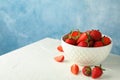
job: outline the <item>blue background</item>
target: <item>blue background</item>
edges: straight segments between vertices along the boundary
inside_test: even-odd
[[[90,29],[98,29],[103,33],[112,37],[113,41],[114,45],[113,43],[112,53],[120,55],[120,34],[119,36],[120,28],[120,0],[0,0],[0,55],[4,54],[8,52],[16,49],[26,45],[47,37],[58,39],[65,33],[70,31],[74,29],[79,29],[83,31]]]

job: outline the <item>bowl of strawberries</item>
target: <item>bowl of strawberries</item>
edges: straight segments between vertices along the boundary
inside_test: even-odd
[[[108,36],[103,34],[98,30],[90,30],[82,32],[78,30],[74,30],[62,36],[61,40],[61,44],[64,51],[64,55],[67,60],[73,63],[76,63],[80,65],[87,66],[85,65],[90,66],[100,64],[102,62],[106,59],[110,52],[112,47],[112,39]]]

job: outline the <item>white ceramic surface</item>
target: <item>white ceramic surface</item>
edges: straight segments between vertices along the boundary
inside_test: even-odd
[[[0,56],[0,80],[94,80],[90,77],[87,77],[82,74],[81,71],[80,71],[78,75],[74,75],[70,72],[70,68],[71,64],[68,63],[70,62],[66,60],[66,57],[64,61],[65,62],[59,63],[54,60],[54,57],[57,55],[65,54],[60,52],[55,48],[59,45],[60,45],[60,41],[58,40],[53,39],[49,38],[45,38],[45,39],[39,41],[21,48],[11,52],[7,53],[4,55]],[[111,54],[110,54],[104,62],[105,63],[102,63],[103,68],[107,70],[103,72],[105,73],[99,78],[95,80],[120,80],[119,71],[120,73],[120,65],[119,60],[120,62],[120,56],[115,55]],[[81,65],[80,67],[79,65],[80,69],[82,69]]]

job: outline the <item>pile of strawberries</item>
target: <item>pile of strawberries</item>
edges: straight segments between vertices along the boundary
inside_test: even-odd
[[[98,30],[90,30],[83,32],[78,31],[80,30],[76,30],[72,31],[65,36],[66,37],[64,41],[67,43],[71,44],[72,45],[84,47],[96,47],[105,46],[111,43],[111,42],[110,38],[106,36],[102,36],[102,33]]]

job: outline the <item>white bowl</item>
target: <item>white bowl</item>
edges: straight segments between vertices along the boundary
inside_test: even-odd
[[[62,37],[61,40],[61,44],[63,48],[64,52],[65,59],[66,59],[71,62],[73,63],[77,63],[78,65],[87,66],[85,65],[90,66],[100,64],[102,62],[106,59],[110,52],[112,47],[112,39],[109,37],[111,39],[111,43],[108,45],[100,47],[82,47],[76,46],[69,44],[64,41],[66,35]]]

